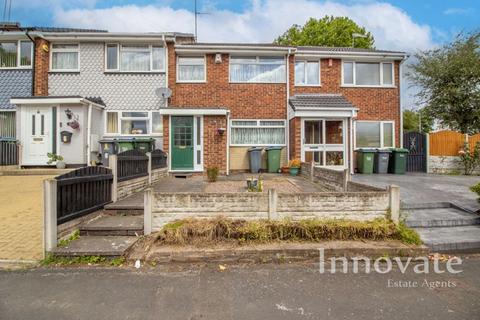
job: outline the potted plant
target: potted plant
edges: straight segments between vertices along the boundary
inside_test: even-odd
[[[295,176],[297,175],[301,166],[301,161],[298,159],[294,159],[289,162],[289,169],[290,175]]]
[[[50,159],[47,162],[48,165],[50,165],[54,163],[56,164],[57,169],[63,169],[66,167],[66,163],[63,161],[64,159],[63,157],[54,153],[47,153],[47,157]]]
[[[209,167],[211,168],[207,168],[207,174],[208,180],[209,182],[213,182],[217,181],[219,172],[219,169],[216,167]]]

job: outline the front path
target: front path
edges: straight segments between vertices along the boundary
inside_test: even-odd
[[[43,219],[43,190],[42,181],[53,176],[38,176],[29,175],[25,176],[0,176],[0,260],[38,260],[43,258],[43,241],[42,237]]]

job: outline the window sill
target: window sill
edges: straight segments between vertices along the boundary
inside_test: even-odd
[[[295,84],[295,87],[322,87],[322,85],[320,84]]]
[[[206,80],[196,81],[188,81],[176,80],[176,83],[183,84],[202,84],[207,82]]]
[[[64,74],[80,74],[80,70],[51,70],[47,73],[51,74],[55,74],[59,73]]]
[[[394,89],[398,87],[394,85],[392,86],[385,86],[367,85],[342,85],[339,87],[346,88],[367,88],[384,89]]]
[[[30,70],[33,68],[30,66],[25,66],[21,67],[0,67],[0,70]]]
[[[104,74],[163,74],[166,72],[164,71],[117,71],[111,70],[113,71],[107,70],[109,71],[104,71]]]
[[[124,134],[108,133],[104,133],[104,135],[103,136],[107,138],[114,138],[131,137],[133,138],[138,137],[142,137],[140,138],[149,137],[159,137],[159,138],[163,137],[163,134],[157,134],[159,133],[151,134]]]
[[[285,82],[241,82],[229,81],[229,84],[254,84],[271,85],[284,85],[287,83]]]

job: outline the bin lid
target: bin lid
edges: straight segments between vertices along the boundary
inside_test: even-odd
[[[393,151],[390,149],[376,149],[376,152],[379,153],[390,153]]]
[[[391,148],[392,152],[399,153],[408,153],[409,151],[408,149],[402,148]]]
[[[377,151],[377,149],[373,148],[361,148],[357,150],[358,152],[363,153],[376,153]]]
[[[264,149],[261,147],[252,147],[248,149],[248,152],[257,151],[261,151]]]
[[[156,139],[152,138],[133,138],[132,137],[133,141],[138,142],[152,142]]]
[[[266,151],[273,150],[280,150],[284,147],[276,146],[273,146],[265,148]]]

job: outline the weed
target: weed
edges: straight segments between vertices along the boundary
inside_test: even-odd
[[[480,183],[477,184],[471,187],[470,188],[471,191],[476,193],[479,197],[478,200],[480,203]]]
[[[83,265],[108,265],[118,267],[125,263],[125,258],[121,257],[109,259],[105,257],[99,256],[86,256],[70,257],[66,257],[56,256],[50,253],[46,257],[40,264],[44,266],[60,266]]]
[[[418,245],[422,244],[420,237],[416,231],[406,226],[405,222],[401,221],[398,225],[397,228],[398,236],[398,240],[402,241],[403,243],[408,244]]]
[[[75,230],[67,239],[62,239],[58,242],[57,246],[60,247],[64,247],[68,246],[68,244],[74,240],[78,239],[80,237],[80,233],[79,230]]]

